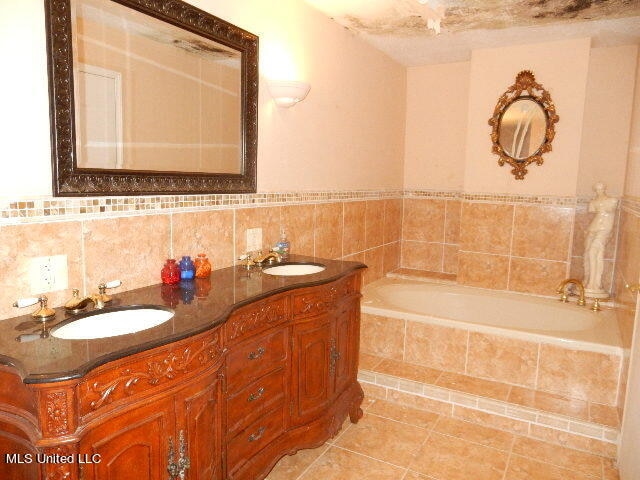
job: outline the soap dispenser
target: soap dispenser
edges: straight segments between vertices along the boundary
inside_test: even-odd
[[[284,258],[286,258],[289,256],[290,248],[290,243],[287,238],[284,228],[281,228],[280,239],[277,243],[274,249],[276,251]]]

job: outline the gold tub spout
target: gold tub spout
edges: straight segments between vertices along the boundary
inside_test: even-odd
[[[582,306],[586,305],[584,286],[580,280],[574,279],[566,279],[561,282],[557,288],[556,292],[561,295],[560,300],[564,302],[568,302],[568,296],[566,290],[567,285],[574,284],[578,288],[579,292],[579,297],[577,305]]]

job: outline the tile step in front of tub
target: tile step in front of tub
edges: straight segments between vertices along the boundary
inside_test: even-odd
[[[369,396],[380,398],[446,415],[454,416],[473,422],[590,452],[615,458],[619,431],[618,410],[614,407],[602,405],[549,393],[412,364],[361,353],[358,379]]]

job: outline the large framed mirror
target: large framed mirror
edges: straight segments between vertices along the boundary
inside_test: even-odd
[[[538,165],[542,165],[544,161],[542,155],[552,150],[552,142],[555,136],[555,125],[559,119],[549,93],[536,81],[532,71],[525,70],[518,74],[515,82],[499,99],[488,124],[492,126],[491,138],[493,146],[491,151],[500,157],[498,162],[501,167],[506,163],[513,167],[511,171],[517,180],[523,180],[528,171],[527,166],[534,162]]]
[[[53,192],[55,196],[244,193],[256,192],[258,69],[258,37],[180,0],[45,0],[49,75]]]

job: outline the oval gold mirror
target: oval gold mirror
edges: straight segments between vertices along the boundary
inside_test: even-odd
[[[542,154],[551,151],[551,144],[555,134],[554,124],[558,122],[559,118],[555,111],[555,107],[548,92],[539,84],[535,82],[535,77],[531,71],[523,71],[518,74],[515,82],[499,99],[489,123],[493,127],[491,135],[493,146],[492,151],[501,157],[498,162],[501,167],[506,163],[513,167],[511,173],[518,179],[523,179],[528,171],[526,167],[533,162],[539,165],[543,164]]]

